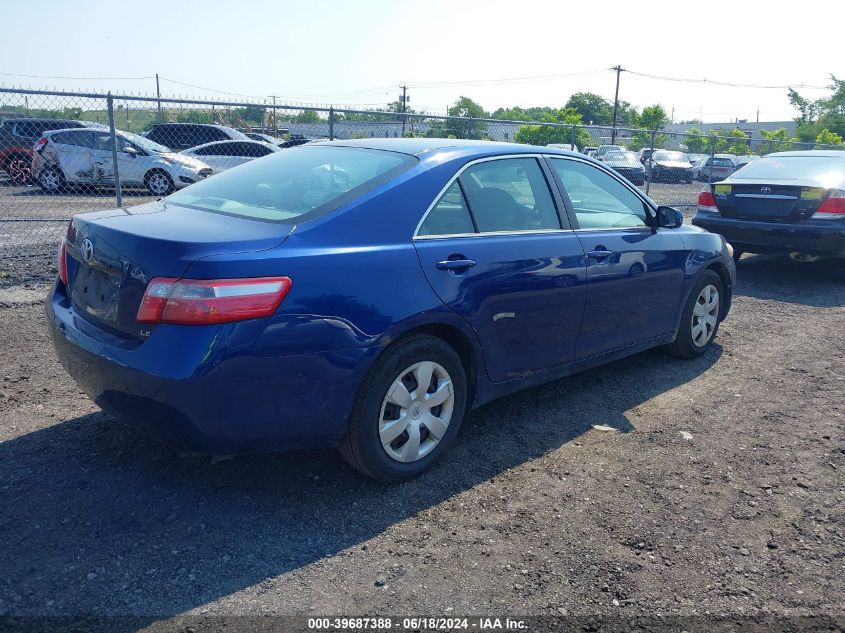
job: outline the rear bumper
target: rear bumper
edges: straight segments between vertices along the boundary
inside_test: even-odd
[[[692,220],[692,224],[721,235],[737,250],[755,253],[799,252],[811,254],[845,257],[845,222],[840,227],[820,224],[792,224],[732,219],[709,213],[697,213]]]
[[[45,306],[50,333],[59,360],[83,392],[114,417],[164,441],[192,451],[221,454],[274,451],[335,445],[345,432],[357,387],[368,364],[369,348],[361,348],[270,357],[253,356],[242,340],[227,341],[226,326],[160,326],[145,343],[129,345],[96,328],[76,314],[63,292],[54,290]]]

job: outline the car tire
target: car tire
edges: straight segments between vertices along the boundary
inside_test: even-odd
[[[160,169],[154,169],[145,174],[144,183],[150,193],[153,195],[161,197],[170,194],[175,188],[172,178],[164,171]]]
[[[427,335],[414,335],[396,342],[380,355],[360,385],[353,407],[347,432],[339,446],[340,453],[353,468],[372,478],[383,482],[396,483],[417,477],[436,463],[454,442],[464,417],[467,399],[467,381],[463,363],[453,348],[439,338]],[[429,377],[429,386],[421,394],[418,376]],[[424,403],[436,393],[442,393],[441,397],[432,398],[433,403],[444,399],[442,404],[430,406]]]
[[[65,189],[66,183],[64,176],[61,170],[55,167],[42,169],[38,177],[38,183],[43,192],[53,194],[58,193]]]
[[[674,342],[667,346],[667,350],[674,355],[686,358],[693,358],[703,355],[710,347],[718,331],[721,319],[722,302],[724,298],[723,285],[719,274],[709,268],[699,279],[693,287],[684,307],[678,331]],[[712,305],[712,291],[716,292],[715,305]]]
[[[28,184],[31,180],[31,159],[23,155],[13,155],[6,162],[3,169],[7,172],[12,183],[20,186]]]

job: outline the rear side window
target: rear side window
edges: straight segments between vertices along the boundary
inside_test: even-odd
[[[51,138],[54,143],[79,147],[92,148],[94,147],[94,133],[87,131],[69,131],[51,135]]]
[[[475,229],[463,194],[459,185],[456,180],[446,191],[431,209],[417,232],[417,236],[454,235],[459,234],[474,233]]]
[[[394,152],[360,148],[312,145],[273,154],[265,160],[248,162],[236,170],[228,170],[176,192],[166,199],[172,203],[207,211],[248,218],[288,223],[304,221],[335,209],[386,182],[417,164],[416,157]]]
[[[460,177],[470,210],[480,232],[507,232],[557,229],[561,228],[557,212],[547,182],[535,158],[507,158],[478,163],[467,168]]]

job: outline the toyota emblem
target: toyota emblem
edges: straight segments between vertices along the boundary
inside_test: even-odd
[[[83,260],[86,263],[91,261],[93,254],[93,250],[94,250],[92,241],[87,238],[82,241],[80,248],[80,253]]]
[[[767,194],[771,193],[772,189],[768,186],[761,187],[761,190],[760,190],[762,194]]]

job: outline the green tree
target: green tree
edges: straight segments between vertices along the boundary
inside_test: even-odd
[[[799,112],[800,116],[795,119],[797,126],[797,135],[800,141],[813,142],[824,128],[845,138],[845,80],[841,80],[831,75],[830,95],[814,100],[807,99],[794,90],[790,89],[788,95],[790,102]]]
[[[481,139],[486,137],[488,127],[485,122],[450,119],[444,120],[435,120],[431,125],[427,136],[432,137],[462,138],[473,139]],[[462,96],[447,110],[448,117],[481,118],[488,118],[488,113],[478,104],[468,97]]]
[[[845,143],[842,136],[825,128],[817,136],[815,140],[817,150],[818,149],[829,149],[833,148],[840,149],[840,148],[845,149]]]
[[[612,121],[613,104],[597,94],[588,92],[580,92],[571,95],[564,108],[576,111],[580,114],[583,121],[588,124],[599,125],[610,125]]]
[[[795,149],[795,143],[799,143],[799,138],[795,137],[789,137],[786,128],[780,128],[774,131],[760,130],[764,140],[762,154],[766,154],[781,151],[787,151]]]
[[[565,124],[565,126],[555,125],[524,125],[520,126],[514,136],[515,142],[543,146],[553,143],[574,143],[580,148],[590,145],[591,138],[588,132],[581,128],[575,128],[575,137],[573,141],[573,126],[582,124],[582,118],[580,113],[572,109],[562,108],[554,112],[545,114],[541,119],[543,123]]]
[[[683,142],[686,146],[689,153],[704,153],[708,151],[707,143],[707,139],[702,133],[700,129],[694,127],[689,130],[688,135],[683,137]]]
[[[664,108],[658,104],[646,107],[635,118],[635,126],[641,129],[633,135],[627,145],[628,149],[633,151],[652,146],[652,131],[657,131],[663,128],[670,121]],[[660,148],[664,147],[668,140],[668,135],[661,133],[655,133],[653,141],[654,148]]]
[[[316,111],[310,110],[304,110],[299,113],[293,117],[292,121],[298,123],[319,123],[323,122],[319,115]]]
[[[251,125],[258,126],[262,125],[264,123],[265,113],[265,108],[258,106],[246,106],[248,107],[236,108],[232,108],[229,112],[229,117],[234,120],[236,118]]]
[[[176,122],[181,123],[198,123],[209,124],[213,123],[212,114],[210,110],[188,110],[178,112],[176,116]]]

